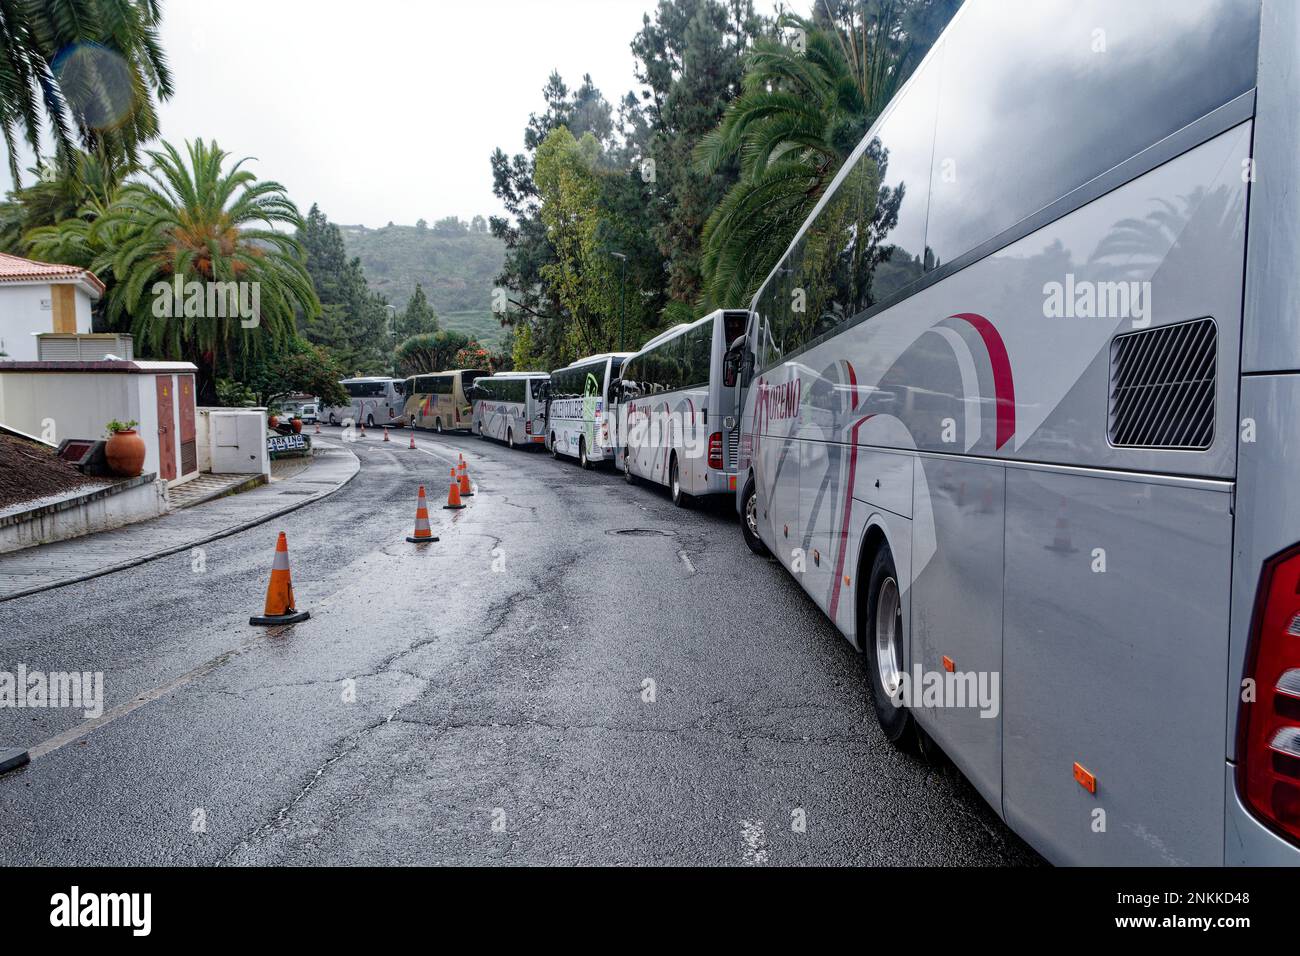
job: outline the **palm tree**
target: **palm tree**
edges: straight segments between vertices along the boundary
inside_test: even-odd
[[[0,204],[0,250],[53,262],[67,263],[89,268],[97,253],[90,243],[89,228],[94,221],[104,215],[115,199],[123,182],[132,171],[132,167],[108,160],[101,152],[78,151],[60,158],[55,165],[33,169],[39,180],[32,185],[14,190],[10,202]]]
[[[295,316],[299,311],[309,320],[320,313],[320,305],[305,266],[305,254],[294,234],[273,227],[301,228],[301,217],[279,183],[259,180],[238,161],[226,169],[229,153],[200,139],[186,144],[187,158],[170,144],[148,154],[153,163],[144,171],[145,181],[127,183],[107,211],[89,226],[89,242],[102,250],[91,265],[98,274],[110,273],[116,281],[106,298],[109,321],[130,322],[131,330],[146,353],[195,361],[206,380],[217,362],[228,362],[236,352],[257,352],[266,341],[284,342],[295,335]],[[254,283],[261,304],[256,326],[208,313],[180,317],[156,308],[155,283],[170,283],[178,275],[188,281]]]
[[[704,225],[701,266],[705,282],[705,307],[744,305],[778,260],[841,166],[954,13],[960,0],[824,0],[815,21],[785,14],[779,25],[799,31],[800,45],[764,39],[757,42],[747,61],[742,94],[729,105],[718,127],[699,142],[695,155],[698,170],[711,176],[739,158],[742,173]]]
[[[136,161],[140,146],[157,135],[158,127],[153,95],[166,100],[172,93],[172,81],[157,33],[162,10],[159,0],[0,0],[0,131],[7,150],[9,170],[14,184],[20,183],[16,149],[20,139],[37,153],[46,118],[60,156],[70,156],[77,143],[92,151],[101,147],[130,161]]]

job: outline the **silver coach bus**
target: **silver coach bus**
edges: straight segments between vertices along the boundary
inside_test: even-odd
[[[577,458],[583,469],[614,457],[614,446],[611,440],[609,406],[609,385],[619,374],[623,361],[633,353],[594,354],[550,373],[547,419],[548,446],[555,458],[564,455]]]
[[[737,491],[735,471],[739,432],[733,414],[736,400],[734,383],[724,383],[724,360],[729,344],[744,334],[748,311],[716,311],[692,323],[683,323],[655,337],[623,364],[617,394],[618,460],[629,482],[641,479],[668,486],[674,503],[686,507],[694,498]]]
[[[544,444],[546,440],[546,392],[549,374],[540,372],[502,372],[477,379],[469,391],[469,397],[472,403],[472,430],[481,437],[504,442],[511,448],[523,445]]]
[[[341,380],[340,384],[351,398],[350,405],[319,408],[317,415],[333,426],[349,421],[367,427],[401,424],[403,419],[403,409],[406,399],[405,384],[402,380],[389,377],[374,376]]]
[[[1081,864],[1300,864],[1300,410],[1300,5],[1290,0],[968,0],[920,67],[872,126],[754,299],[744,344],[727,356],[742,385],[739,513],[747,544],[776,555],[863,656],[874,712],[891,741],[935,740],[1007,823],[1052,861]]]

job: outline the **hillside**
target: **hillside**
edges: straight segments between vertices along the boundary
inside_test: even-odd
[[[500,345],[502,329],[490,310],[493,281],[504,261],[504,247],[500,240],[463,222],[445,219],[432,226],[389,226],[373,229],[358,225],[340,225],[348,255],[360,257],[371,289],[386,296],[398,309],[404,308],[418,281],[441,320],[439,326],[475,336],[485,345]]]

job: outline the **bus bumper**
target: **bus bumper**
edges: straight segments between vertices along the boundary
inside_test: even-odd
[[[1229,866],[1283,866],[1300,867],[1300,848],[1275,833],[1255,817],[1240,800],[1236,785],[1236,765],[1227,762],[1225,778],[1225,834],[1224,863]]]

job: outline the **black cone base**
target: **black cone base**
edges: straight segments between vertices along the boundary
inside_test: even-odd
[[[459,505],[444,505],[442,510],[458,510],[462,509],[466,507],[463,503]]]
[[[255,616],[250,618],[250,625],[267,626],[293,624],[309,619],[310,613],[306,611],[291,611],[285,615],[263,616]]]
[[[413,536],[406,536],[406,542],[421,544],[426,543],[432,543],[440,541],[440,538],[436,536],[420,538]]]

